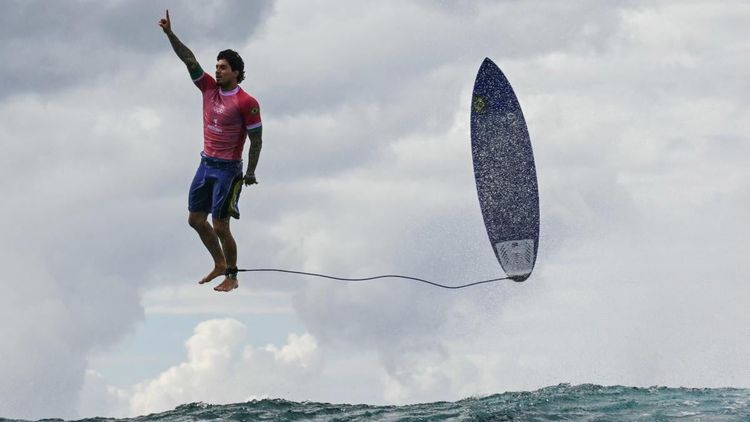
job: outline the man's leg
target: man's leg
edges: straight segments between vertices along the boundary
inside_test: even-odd
[[[237,254],[237,250],[236,243],[230,231],[230,217],[222,219],[213,218],[213,228],[221,244],[226,264],[226,268],[236,268]],[[238,287],[238,282],[235,275],[227,275],[221,284],[215,287],[214,290],[221,291],[230,291]]]
[[[216,232],[212,226],[208,223],[207,219],[208,213],[200,212],[189,212],[188,224],[195,229],[199,235],[201,240],[211,255],[214,261],[214,269],[198,283],[204,284],[225,273],[227,266],[227,262],[218,237]],[[236,261],[236,251],[234,260]]]

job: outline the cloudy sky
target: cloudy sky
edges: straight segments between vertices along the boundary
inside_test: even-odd
[[[750,81],[750,4],[742,1],[523,2],[509,1],[253,1],[0,1],[0,142],[0,189],[3,198],[0,252],[4,290],[0,297],[0,416],[24,418],[140,415],[191,402],[230,403],[265,397],[351,403],[404,404],[536,388],[563,382],[645,386],[750,387],[750,289],[746,239],[750,229]],[[244,56],[248,72],[243,87],[259,99],[264,122],[264,147],[257,173],[260,183],[242,192],[242,220],[233,222],[241,267],[277,267],[350,276],[401,273],[457,284],[502,275],[484,233],[474,186],[469,145],[469,104],[474,75],[485,56],[493,58],[514,85],[529,124],[539,174],[542,232],[537,270],[527,282],[489,285],[451,292],[397,280],[352,284],[271,274],[241,274],[240,289],[226,295],[196,284],[212,262],[187,222],[186,197],[202,145],[200,96],[156,23],[169,7],[175,31],[209,70],[219,49],[234,48]]]

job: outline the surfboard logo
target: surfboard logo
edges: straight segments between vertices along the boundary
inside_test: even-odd
[[[486,106],[486,104],[484,98],[480,96],[475,96],[473,102],[473,108],[475,112],[479,113],[483,112]]]

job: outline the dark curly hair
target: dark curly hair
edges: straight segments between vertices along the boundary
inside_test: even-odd
[[[244,67],[244,63],[242,59],[239,54],[235,51],[230,49],[220,51],[217,57],[217,61],[221,60],[223,59],[227,61],[232,71],[238,71],[239,73],[237,79],[238,84],[243,81],[245,77]]]

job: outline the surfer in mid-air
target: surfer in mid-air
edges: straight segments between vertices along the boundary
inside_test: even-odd
[[[244,62],[234,50],[224,50],[218,54],[214,78],[202,69],[192,52],[177,37],[172,30],[169,10],[158,23],[168,38],[176,54],[185,64],[193,81],[203,94],[203,107],[204,144],[200,163],[189,190],[188,208],[189,212],[188,223],[195,229],[214,261],[214,268],[198,282],[202,285],[224,274],[224,280],[213,290],[227,292],[238,287],[237,272],[237,246],[230,230],[230,217],[239,218],[238,201],[243,182],[248,186],[257,183],[255,172],[262,145],[262,127],[258,101],[240,88],[238,84],[244,79]],[[246,137],[250,139],[250,143],[247,169],[243,175],[242,154]],[[208,222],[208,214],[212,214],[212,222]]]

